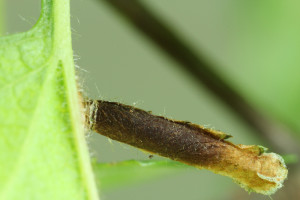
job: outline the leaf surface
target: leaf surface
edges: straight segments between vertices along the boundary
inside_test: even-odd
[[[118,188],[130,185],[139,184],[143,182],[160,178],[164,176],[181,172],[188,169],[193,167],[177,162],[166,160],[148,160],[144,161],[132,160],[124,161],[114,163],[94,163],[93,166],[95,174],[97,180],[101,180],[101,184],[98,184],[101,191],[109,191]]]
[[[43,0],[41,16],[36,25],[29,31],[14,35],[0,38],[0,134],[0,167],[0,200],[18,199],[98,199],[97,194],[83,133],[83,127],[81,111],[76,85],[72,54],[71,42],[69,4],[69,0]]]

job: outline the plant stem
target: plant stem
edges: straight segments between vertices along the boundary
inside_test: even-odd
[[[91,165],[89,154],[86,142],[84,136],[84,128],[82,123],[82,109],[80,103],[80,97],[78,96],[78,92],[75,78],[74,77],[75,74],[73,57],[71,36],[70,13],[70,0],[44,0],[44,3],[48,1],[51,2],[53,10],[45,11],[48,12],[52,12],[53,18],[53,33],[54,40],[53,44],[55,51],[54,53],[57,59],[57,62],[64,66],[64,75],[66,83],[65,85],[68,95],[68,102],[70,113],[70,119],[72,123],[74,142],[77,151],[79,166],[81,173],[81,177],[84,183],[85,188],[84,188],[87,192],[88,199],[95,200],[99,199],[98,194],[97,188],[95,183],[93,171]]]
[[[299,152],[299,148],[292,138],[289,130],[268,118],[255,108],[247,101],[224,79],[217,73],[209,63],[200,56],[197,55],[191,47],[184,43],[182,39],[176,35],[174,31],[164,22],[137,0],[102,0],[115,9],[127,19],[129,23],[166,53],[170,58],[174,60],[193,77],[199,82],[199,86],[203,86],[203,85],[215,95],[249,126],[257,132],[261,138],[265,140],[270,146],[276,149],[280,152],[289,153]]]

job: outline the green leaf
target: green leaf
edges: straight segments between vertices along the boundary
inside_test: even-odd
[[[185,170],[191,167],[181,163],[173,161],[165,160],[154,161],[150,160],[146,161],[129,160],[115,163],[94,163],[93,166],[95,174],[97,180],[101,180],[101,184],[98,184],[102,191],[107,191],[115,189],[121,187],[132,185],[146,181],[155,179],[160,178],[164,175],[168,175]]]
[[[17,199],[98,199],[96,188],[84,136],[81,109],[76,86],[71,44],[69,0],[43,0],[41,16],[36,25],[27,32],[0,38],[0,150],[0,199],[6,200]]]

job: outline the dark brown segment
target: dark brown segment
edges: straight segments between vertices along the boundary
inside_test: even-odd
[[[172,159],[195,164],[203,163],[201,164],[204,165],[215,161],[227,147],[232,147],[231,143],[226,142],[208,133],[208,129],[202,129],[192,124],[178,121],[174,121],[163,117],[153,115],[148,112],[129,106],[118,103],[101,101],[97,101],[98,105],[95,113],[89,113],[97,118],[97,123],[92,125],[95,131],[112,139],[167,157]]]

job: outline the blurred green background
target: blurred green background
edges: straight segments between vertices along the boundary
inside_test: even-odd
[[[198,53],[205,56],[219,73],[256,107],[272,118],[286,124],[294,133],[295,140],[299,139],[300,127],[300,53],[300,1],[279,1],[275,0],[257,1],[223,0],[200,0],[180,1],[154,0],[148,1],[141,1],[166,22]],[[151,111],[156,114],[180,120],[186,120],[223,131],[234,136],[230,141],[241,144],[255,144],[264,145],[265,142],[257,138],[257,134],[218,100],[206,89],[198,85],[185,71],[181,69],[160,50],[129,25],[124,19],[102,1],[96,0],[71,0],[73,45],[77,68],[79,85],[85,95],[94,98],[117,101]],[[189,200],[212,199],[270,199],[267,197],[254,194],[249,195],[229,178],[214,174],[208,171],[188,168],[179,173],[166,176],[160,179],[101,192],[101,200],[136,199],[151,200],[156,199]],[[11,34],[27,30],[34,25],[39,16],[40,0],[6,0],[5,17],[5,34]],[[101,162],[121,161],[130,159],[147,160],[149,155],[121,143],[110,141],[106,138],[92,133],[88,138],[91,155]],[[282,199],[280,192],[272,199]],[[161,159],[156,155],[153,159]]]

